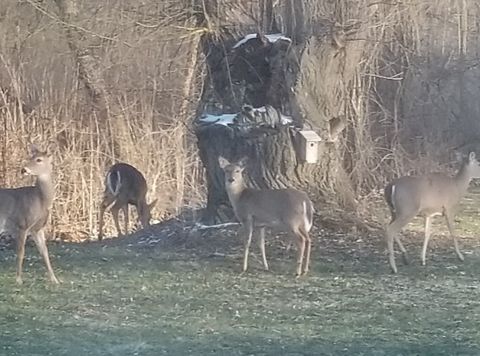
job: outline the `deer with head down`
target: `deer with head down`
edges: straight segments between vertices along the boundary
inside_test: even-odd
[[[55,188],[52,177],[52,157],[46,152],[41,151],[35,145],[31,145],[31,156],[20,172],[25,175],[31,175],[36,177],[36,182],[34,186],[27,186],[16,188],[0,189],[0,232],[5,232],[10,234],[15,238],[17,246],[17,257],[16,280],[17,284],[22,284],[22,273],[25,250],[25,245],[27,236],[31,236],[35,243],[39,252],[43,259],[46,266],[49,279],[52,283],[59,283],[53,271],[50,261],[45,236],[45,228],[47,224],[55,193]]]
[[[119,211],[123,210],[125,229],[125,233],[128,233],[129,221],[129,217],[128,204],[136,206],[138,220],[144,229],[150,225],[152,207],[156,204],[156,200],[147,205],[146,196],[148,188],[143,174],[134,167],[125,163],[117,163],[111,167],[107,173],[105,180],[105,189],[102,202],[100,206],[99,229],[98,239],[103,240],[104,211],[109,208],[112,213],[117,231],[119,236],[123,235],[119,223]]]
[[[459,259],[463,261],[464,257],[459,249],[458,242],[454,232],[454,218],[456,207],[466,192],[472,178],[480,178],[480,166],[474,152],[470,152],[467,159],[463,161],[462,166],[454,177],[450,177],[443,174],[431,174],[420,176],[406,176],[398,178],[386,186],[384,193],[386,201],[391,211],[392,219],[386,229],[386,236],[390,267],[393,273],[397,273],[394,251],[394,240],[401,250],[404,263],[408,263],[406,251],[398,235],[402,229],[417,215],[423,215],[425,218],[423,247],[421,253],[421,264],[426,265],[426,252],[430,236],[431,218],[436,215],[444,215],[450,235],[453,240],[456,253]]]
[[[313,216],[314,210],[313,205],[306,193],[293,189],[254,189],[246,187],[242,173],[246,165],[246,158],[233,163],[222,157],[219,157],[219,164],[225,174],[225,185],[227,193],[235,214],[245,230],[245,245],[243,265],[243,271],[247,271],[249,250],[253,233],[255,227],[260,228],[260,247],[264,266],[267,271],[269,269],[265,251],[265,227],[276,227],[293,234],[298,248],[297,265],[296,272],[297,276],[308,274],[311,250],[311,240],[309,232],[313,224]]]

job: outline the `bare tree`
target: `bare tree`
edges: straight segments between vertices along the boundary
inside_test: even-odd
[[[100,70],[101,67],[88,46],[88,41],[85,41],[86,30],[77,25],[79,15],[78,4],[76,0],[55,0],[59,11],[61,21],[62,20],[65,33],[69,47],[75,59],[77,66],[79,78],[85,88],[93,108],[98,111],[101,117],[105,117],[108,109],[105,86]]]

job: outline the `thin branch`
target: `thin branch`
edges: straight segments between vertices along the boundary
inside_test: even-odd
[[[118,40],[118,39],[99,34],[95,32],[89,30],[77,25],[67,23],[56,16],[50,13],[44,9],[35,2],[31,0],[24,0],[29,4],[37,10],[49,18],[65,26],[70,27],[85,33],[104,40],[121,43],[125,45],[130,48],[133,48],[133,46],[127,42]]]

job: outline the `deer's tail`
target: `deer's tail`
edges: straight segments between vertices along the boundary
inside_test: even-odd
[[[112,196],[117,196],[120,190],[121,184],[121,176],[119,170],[114,170],[116,171],[111,171],[107,174],[106,181],[106,188],[110,194],[114,195]]]
[[[305,224],[305,228],[306,232],[309,232],[313,225],[313,220],[314,208],[313,204],[310,199],[305,199],[303,203],[304,214]]]
[[[390,183],[385,187],[384,192],[384,197],[388,205],[392,215],[392,217],[394,220],[396,211],[395,206],[395,184],[391,183]]]

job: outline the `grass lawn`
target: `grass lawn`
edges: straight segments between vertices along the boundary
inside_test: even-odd
[[[399,275],[390,275],[381,236],[364,236],[316,231],[311,276],[297,280],[293,278],[295,251],[284,252],[277,240],[271,239],[267,251],[271,265],[271,272],[262,271],[258,250],[254,245],[248,274],[239,275],[242,246],[232,231],[222,232],[213,230],[190,236],[181,243],[148,244],[139,237],[83,244],[50,244],[52,262],[62,285],[54,286],[45,283],[44,267],[34,247],[28,246],[23,287],[14,284],[14,252],[10,249],[0,250],[0,355],[190,355],[480,355],[480,245],[476,240],[479,196],[471,194],[457,220],[465,262],[458,262],[444,225],[435,224],[426,267],[419,266],[421,242],[418,225],[413,225],[404,237],[412,264],[405,267],[397,256]]]

